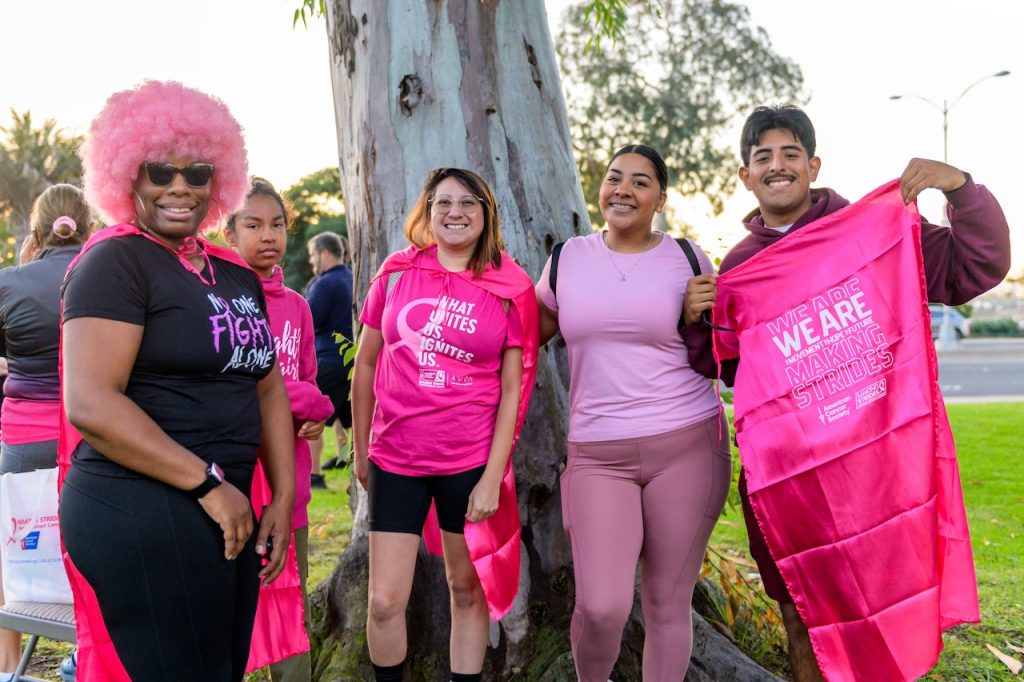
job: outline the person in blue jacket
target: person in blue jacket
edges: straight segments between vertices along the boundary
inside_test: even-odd
[[[315,277],[308,286],[306,295],[313,317],[316,353],[318,366],[317,380],[320,390],[332,400],[335,411],[325,424],[334,428],[338,454],[328,465],[343,466],[346,461],[344,452],[347,441],[347,430],[352,426],[349,373],[340,352],[338,334],[345,340],[351,342],[353,335],[353,273],[347,262],[346,242],[336,233],[325,232],[315,235],[307,244],[309,259]],[[314,488],[325,488],[321,462],[323,437],[311,443],[313,465],[310,484]]]

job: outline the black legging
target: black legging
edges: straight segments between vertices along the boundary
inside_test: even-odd
[[[223,533],[196,501],[179,490],[149,478],[122,478],[84,472],[73,465],[64,483],[60,500],[60,523],[65,546],[74,564],[94,589],[107,629],[126,671],[134,682],[237,682],[243,679],[257,603],[259,558],[255,553],[255,531],[236,560],[225,560]],[[249,491],[245,475],[238,482],[242,491]]]

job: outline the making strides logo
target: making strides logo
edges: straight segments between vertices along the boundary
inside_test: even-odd
[[[429,388],[443,388],[447,386],[468,386],[472,384],[472,376],[454,376],[440,367],[439,361],[442,356],[464,363],[469,363],[473,360],[474,354],[447,341],[445,332],[453,330],[468,334],[475,334],[479,324],[475,311],[476,304],[443,295],[440,299],[420,298],[407,303],[398,314],[397,324],[400,341],[392,345],[393,350],[405,345],[415,351],[419,368],[419,386]],[[427,322],[419,329],[413,329],[408,321],[411,311],[422,305],[430,306],[431,310]]]
[[[10,530],[7,534],[5,547],[13,545],[23,550],[35,550],[39,549],[41,530],[49,528],[58,528],[59,520],[56,515],[44,515],[19,518],[11,516]],[[27,528],[34,528],[29,533],[23,533]]]
[[[256,302],[249,296],[243,296],[231,299],[230,304],[227,300],[210,293],[208,298],[215,312],[210,318],[215,351],[220,354],[222,343],[231,349],[231,358],[222,370],[222,373],[230,370],[241,369],[252,370],[269,368],[273,362],[275,341],[269,325]]]
[[[798,305],[767,324],[773,342],[785,359],[785,371],[799,408],[804,409],[815,403],[821,423],[831,423],[886,395],[886,385],[884,377],[860,389],[853,395],[837,395],[893,366],[893,359],[885,334],[874,320],[872,310],[865,302],[858,278],[854,277],[811,299],[810,303]]]

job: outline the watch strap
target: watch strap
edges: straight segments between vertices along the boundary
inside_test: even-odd
[[[219,466],[215,463],[210,463],[207,468],[206,473],[206,479],[198,486],[187,492],[197,501],[223,482],[223,473]]]

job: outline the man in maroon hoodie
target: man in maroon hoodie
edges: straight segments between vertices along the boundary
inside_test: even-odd
[[[815,154],[815,129],[806,114],[796,106],[758,107],[746,120],[741,137],[742,166],[738,173],[745,187],[754,193],[759,206],[743,220],[749,234],[730,250],[721,263],[720,273],[728,271],[807,224],[847,206],[849,202],[831,189],[811,189],[822,162]],[[928,301],[951,305],[962,304],[999,284],[1010,268],[1009,226],[997,201],[983,186],[976,184],[969,174],[942,162],[913,158],[900,177],[903,199],[908,204],[928,187],[944,191],[948,204],[949,228],[922,221],[921,237]],[[745,479],[741,474],[739,485],[752,556],[756,560],[768,595],[780,603],[795,681],[822,680],[808,635],[765,542],[747,498]],[[689,280],[684,297],[685,327],[683,331],[691,366],[708,377],[719,376],[712,356],[710,327],[699,322],[703,313],[715,307],[715,275],[702,275]],[[740,359],[724,361],[720,378],[731,387]]]

